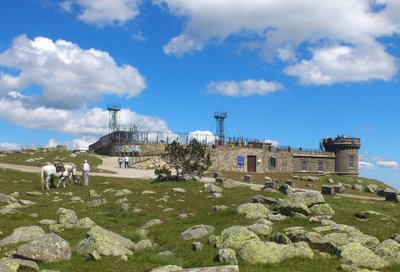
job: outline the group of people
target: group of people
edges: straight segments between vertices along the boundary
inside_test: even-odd
[[[126,155],[125,157],[119,156],[118,159],[119,168],[122,168],[122,164],[124,164],[124,168],[129,168],[129,164],[130,160],[128,156]]]

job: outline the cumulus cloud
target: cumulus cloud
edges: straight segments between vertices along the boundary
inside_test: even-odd
[[[0,143],[0,150],[19,150],[21,149],[21,145],[15,143],[3,142],[4,143]]]
[[[274,82],[269,82],[262,80],[246,80],[239,82],[233,81],[213,82],[209,83],[206,88],[206,92],[210,94],[219,94],[227,96],[246,97],[253,95],[266,95],[277,91],[283,89],[283,87],[280,83]]]
[[[374,164],[371,162],[363,161],[359,161],[359,167],[360,169],[364,169],[368,170],[375,169],[375,164]]]
[[[18,91],[22,94],[40,88],[40,94],[32,97],[30,104],[39,103],[45,107],[66,108],[81,108],[84,104],[99,101],[103,96],[112,94],[129,98],[137,96],[146,88],[145,79],[134,66],[126,65],[118,66],[113,59],[107,52],[94,49],[82,49],[77,45],[64,40],[51,41],[53,40],[39,36],[32,40],[23,35],[16,38],[10,48],[0,54],[0,65],[9,69],[15,69],[20,72],[16,73],[0,72],[0,94]]]
[[[399,163],[397,161],[387,160],[378,160],[376,163],[377,165],[390,168],[394,169],[398,169]]]
[[[97,141],[97,138],[93,137],[81,137],[83,138],[78,138],[68,141],[60,142],[52,138],[44,145],[48,148],[57,147],[57,145],[66,145],[68,150],[88,150],[90,144],[91,144]]]
[[[215,141],[215,137],[211,131],[207,131],[197,130],[196,131],[192,131],[188,133],[188,141],[190,141],[193,139],[195,139],[202,143],[207,144],[213,143]]]
[[[206,45],[218,43],[232,36],[239,40],[241,45],[248,43],[251,49],[255,48],[267,58],[291,62],[299,60],[297,64],[289,65],[286,72],[290,75],[299,77],[301,82],[308,84],[329,84],[340,82],[374,80],[390,80],[397,72],[397,66],[395,58],[385,51],[384,41],[379,38],[400,35],[400,2],[395,0],[362,0],[354,1],[340,0],[336,1],[288,0],[283,2],[272,0],[199,0],[195,1],[179,0],[152,0],[157,4],[166,9],[173,15],[184,18],[185,22],[181,33],[170,40],[164,47],[164,53],[179,56],[189,52],[202,50]],[[303,46],[308,46],[311,50],[312,58],[304,62],[304,56],[298,49]]]
[[[99,136],[105,134],[107,130],[108,111],[99,108],[95,108],[87,110],[70,110],[50,108],[41,107],[31,108],[27,108],[21,101],[13,101],[2,99],[0,101],[0,119],[26,128],[37,129],[49,129],[75,135]],[[164,131],[168,130],[168,125],[164,120],[148,116],[138,114],[128,109],[121,109],[119,116],[120,124],[129,124],[133,123],[140,124],[140,129],[145,130],[156,130]]]
[[[62,2],[61,1],[60,5],[62,9],[68,12],[72,12],[74,5],[79,10],[79,14],[77,16],[78,19],[88,24],[95,25],[99,27],[103,27],[109,25],[121,25],[134,18],[140,14],[139,7],[143,0],[95,0],[97,1],[89,0],[66,0]]]

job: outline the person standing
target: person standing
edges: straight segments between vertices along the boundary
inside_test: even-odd
[[[129,168],[129,158],[127,154],[124,159],[125,163],[125,168]]]
[[[121,154],[118,158],[119,169],[120,168],[122,167],[122,162],[123,164],[124,158],[122,156]]]
[[[89,179],[90,165],[89,165],[87,160],[84,160],[83,169],[83,174],[84,184],[82,185],[88,186]]]

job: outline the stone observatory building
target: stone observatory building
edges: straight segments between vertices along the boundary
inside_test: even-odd
[[[212,164],[211,169],[221,171],[236,171],[254,173],[301,173],[318,174],[329,173],[341,175],[358,176],[359,172],[358,163],[358,153],[361,143],[360,139],[346,136],[338,136],[335,138],[325,138],[320,141],[325,150],[308,150],[300,148],[282,147],[275,147],[267,143],[254,143],[250,142],[246,143],[239,142],[227,144],[213,149],[211,151]]]

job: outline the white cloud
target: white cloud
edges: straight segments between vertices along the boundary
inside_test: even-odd
[[[266,95],[277,91],[283,89],[283,87],[280,83],[274,82],[269,82],[262,80],[256,81],[258,80],[247,80],[239,82],[233,81],[212,82],[207,85],[206,92],[210,94],[219,94],[227,96],[246,97],[253,95]]]
[[[209,144],[214,142],[215,141],[215,137],[211,131],[207,131],[197,130],[196,131],[192,131],[188,133],[188,141],[190,141],[193,139],[195,139],[202,143],[204,143]]]
[[[100,136],[108,132],[107,129],[108,111],[99,108],[95,108],[87,110],[70,110],[40,107],[32,108],[28,108],[20,101],[12,101],[4,99],[0,99],[0,119],[22,127],[34,129],[49,129],[75,135]],[[128,109],[121,109],[119,116],[120,124],[128,124],[135,123],[140,125],[139,129],[146,130],[151,130],[168,131],[168,124],[163,119],[140,115]]]
[[[52,138],[50,139],[49,140],[47,144],[45,144],[45,147],[51,148],[52,147],[57,147],[57,145],[66,145],[68,150],[82,150],[80,149],[88,150],[90,144],[91,144],[97,141],[97,138],[93,137],[81,137],[83,138],[78,138],[68,141],[63,142],[59,142]]]
[[[271,145],[275,147],[279,146],[279,142],[276,140],[269,139],[265,139],[264,142],[266,143],[270,143]]]
[[[317,85],[330,84],[341,82],[353,82],[373,80],[377,79],[387,81],[394,77],[397,72],[397,62],[396,58],[388,54],[381,45],[375,44],[367,48],[359,48],[348,46],[335,46],[313,50],[313,57],[309,60],[304,60],[299,63],[293,65],[286,68],[285,72],[289,75],[293,76],[297,76],[301,84],[313,84]]]
[[[132,35],[132,39],[135,41],[142,42],[146,42],[147,40],[147,39],[143,34],[141,31],[138,31]]]
[[[81,108],[87,103],[92,103],[100,100],[103,96],[112,94],[129,98],[137,96],[146,88],[145,80],[135,67],[128,65],[118,66],[110,55],[106,52],[94,49],[83,50],[77,45],[64,40],[58,40],[54,42],[48,38],[38,37],[32,40],[23,35],[15,39],[11,48],[0,54],[0,66],[20,70],[18,75],[0,71],[0,96],[5,93],[16,92],[23,94],[28,88],[40,87],[40,94],[31,97],[30,104],[38,103],[44,107],[67,108]]]
[[[398,169],[399,163],[397,161],[385,160],[378,160],[376,163],[377,165],[385,167],[391,168],[395,170]]]
[[[164,47],[164,53],[179,56],[189,52],[202,50],[206,45],[219,43],[234,35],[241,45],[248,43],[251,49],[255,49],[268,58],[277,58],[283,61],[291,61],[300,60],[297,65],[289,65],[287,70],[290,75],[299,77],[301,82],[309,84],[329,84],[340,82],[374,80],[390,80],[396,74],[398,69],[395,58],[385,51],[384,41],[379,38],[400,35],[400,2],[396,0],[359,0],[355,1],[341,0],[334,1],[294,0],[279,1],[271,0],[198,0],[194,1],[180,0],[153,0],[153,2],[165,8],[173,15],[184,18],[185,22],[181,33],[170,40]],[[313,55],[309,61],[301,62],[304,57],[298,49],[301,45],[310,47]],[[330,58],[334,62],[330,63],[323,56]]]
[[[139,7],[143,0],[95,0],[97,1],[89,0],[67,0],[60,4],[61,8],[69,12],[73,11],[72,10],[72,6],[77,6],[81,12],[77,15],[78,19],[88,24],[95,25],[99,27],[103,27],[107,25],[121,25],[134,18],[140,14]]]
[[[3,142],[4,143],[0,143],[0,150],[19,150],[21,149],[21,145],[15,143]]]
[[[364,169],[368,170],[375,169],[375,165],[373,163],[365,161],[359,161],[359,167],[360,169]]]

